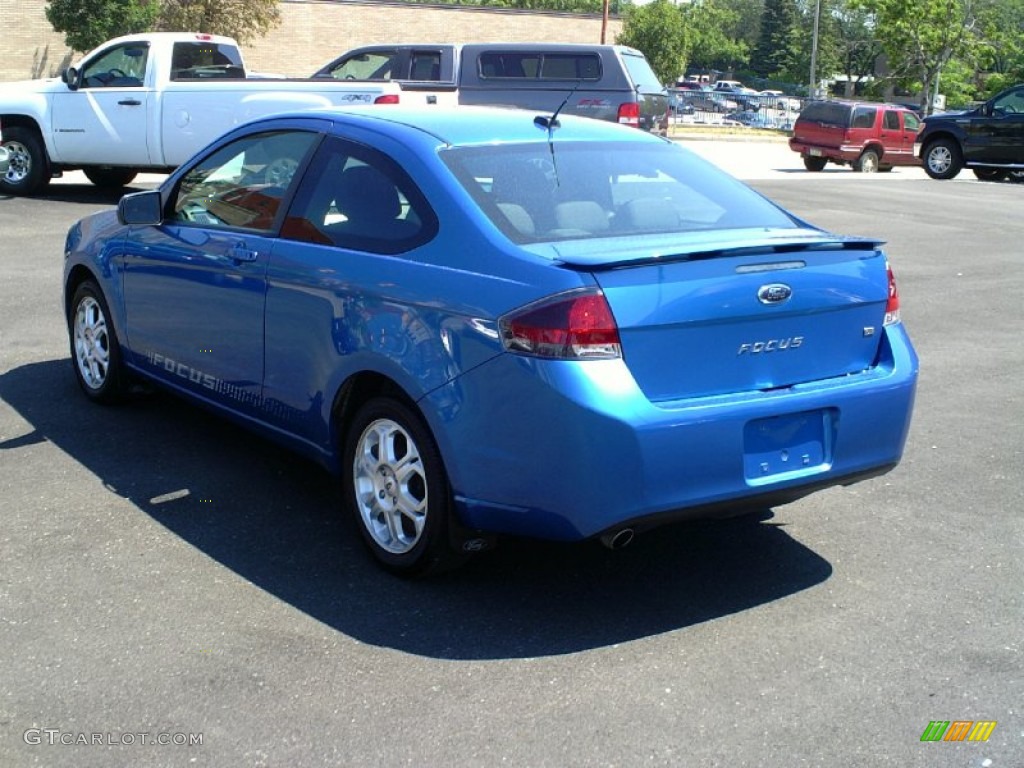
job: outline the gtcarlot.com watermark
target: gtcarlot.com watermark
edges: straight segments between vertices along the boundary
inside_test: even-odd
[[[23,734],[23,739],[26,745],[101,746],[122,746],[149,745],[164,746],[203,746],[203,733],[161,732],[118,732],[114,731],[102,732],[82,732],[66,731],[56,728],[29,728]]]

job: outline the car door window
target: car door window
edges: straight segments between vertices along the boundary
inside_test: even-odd
[[[393,72],[399,57],[397,50],[384,50],[360,53],[347,58],[330,70],[330,76],[336,79],[351,80],[389,81],[398,74]]]
[[[900,130],[899,116],[897,112],[893,110],[888,110],[884,112],[883,123],[883,127],[887,130]]]
[[[81,88],[141,87],[144,83],[149,48],[147,43],[135,42],[114,47],[104,53],[84,66],[81,77]]]
[[[904,112],[904,123],[906,131],[915,133],[919,131],[920,127],[920,121],[916,115],[910,112]]]
[[[282,236],[297,240],[383,254],[397,254],[411,249],[431,239],[437,231],[437,220],[424,195],[394,161],[367,147],[331,137],[322,144],[310,164],[310,169],[296,193],[282,229]]]
[[[871,128],[875,126],[876,112],[875,107],[857,107],[854,112],[852,123],[852,128]]]
[[[993,103],[994,111],[996,115],[1016,114],[1024,114],[1024,89],[1017,89],[1009,92],[1003,95]]]
[[[240,228],[264,232],[272,230],[281,207],[293,184],[307,154],[318,139],[318,134],[304,131],[277,131],[247,136],[222,147],[192,167],[182,178],[173,196],[168,220],[180,224],[191,224],[209,227]]]
[[[441,78],[441,55],[440,51],[414,51],[411,55],[411,72],[410,76],[412,80],[425,81],[439,81]]]

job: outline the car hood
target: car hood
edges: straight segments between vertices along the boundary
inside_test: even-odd
[[[975,114],[978,110],[956,110],[930,115],[923,121],[932,123],[947,120],[954,119],[968,115]]]
[[[67,89],[67,85],[62,82],[59,78],[49,78],[44,80],[29,80],[6,82],[0,83],[0,93],[9,94],[52,92]]]

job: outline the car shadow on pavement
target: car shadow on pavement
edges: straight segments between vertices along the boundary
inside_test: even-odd
[[[830,577],[831,565],[769,521],[748,519],[667,526],[638,536],[630,548],[612,552],[591,541],[570,545],[511,539],[455,571],[421,581],[404,581],[381,571],[366,552],[354,527],[340,519],[340,493],[334,479],[320,468],[209,413],[163,393],[140,393],[122,408],[91,405],[78,390],[67,359],[27,364],[0,375],[0,397],[31,424],[33,432],[0,442],[0,452],[47,440],[95,475],[112,491],[220,564],[315,619],[361,642],[434,658],[453,659],[525,658],[568,653],[616,644],[684,628],[764,604],[819,584]]]

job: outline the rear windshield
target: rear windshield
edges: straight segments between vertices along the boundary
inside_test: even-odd
[[[244,78],[245,74],[238,50],[232,45],[223,46],[210,42],[178,42],[173,45],[171,80],[221,79]]]
[[[851,107],[847,104],[832,102],[813,102],[805,106],[799,117],[800,120],[813,121],[828,125],[833,125],[845,128],[850,124]]]
[[[675,145],[606,142],[558,143],[557,138],[551,147],[543,143],[497,145],[445,150],[441,156],[485,214],[514,242],[527,243],[583,238],[602,238],[729,228],[797,228],[798,224],[773,204],[701,158]]]

